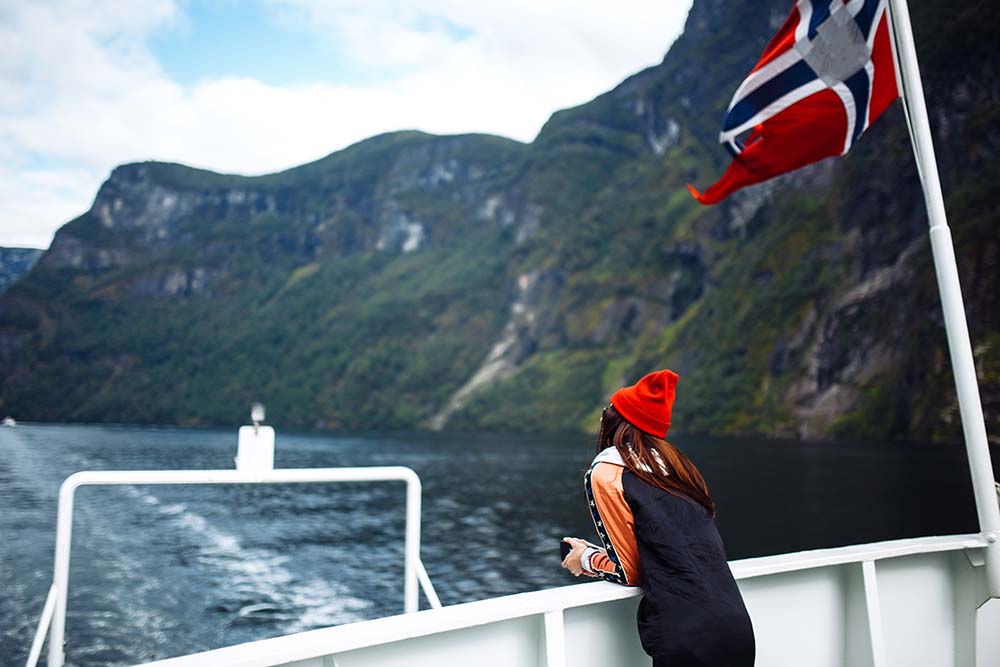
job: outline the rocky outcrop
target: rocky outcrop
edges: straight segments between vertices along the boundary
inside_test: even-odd
[[[511,376],[538,348],[540,339],[553,325],[551,304],[557,301],[565,278],[557,271],[548,270],[517,275],[515,295],[510,307],[509,319],[481,365],[474,373],[448,400],[444,407],[425,424],[434,431],[444,429],[450,416],[465,406],[469,398],[478,390]]]

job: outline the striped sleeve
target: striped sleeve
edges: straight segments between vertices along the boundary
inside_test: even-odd
[[[596,530],[604,545],[605,550],[590,553],[585,564],[592,571],[606,580],[628,586],[640,585],[641,573],[632,512],[625,499],[622,483],[623,467],[609,463],[599,461],[585,474],[585,486],[587,498]]]

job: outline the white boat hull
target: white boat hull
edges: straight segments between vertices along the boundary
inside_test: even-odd
[[[989,598],[981,557],[987,541],[978,534],[909,539],[735,561],[731,564],[755,626],[758,665],[768,667],[888,667],[995,667],[1000,665],[1000,600]],[[634,619],[641,591],[601,581],[485,600],[290,635],[151,663],[145,667],[394,667],[494,666],[557,667],[588,664],[649,666],[651,662],[640,646]]]

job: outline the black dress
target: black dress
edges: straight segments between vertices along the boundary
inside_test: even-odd
[[[688,497],[675,495],[648,484],[626,469],[622,477],[623,495],[633,514],[637,546],[643,573],[642,587],[645,594],[638,608],[638,631],[644,650],[653,657],[654,667],[752,667],[755,657],[755,643],[751,620],[728,564],[723,545],[714,520],[703,506]]]

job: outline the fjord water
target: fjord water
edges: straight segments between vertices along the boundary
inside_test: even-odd
[[[82,489],[77,495],[67,628],[67,663],[81,667],[129,664],[304,630],[402,612],[404,495],[401,483],[345,484],[119,487]],[[593,454],[592,439],[578,435],[389,434],[356,436],[278,432],[276,467],[403,465],[413,468],[423,480],[422,558],[444,605],[580,582],[559,567],[558,539],[567,534],[597,540],[582,495],[581,477]],[[901,443],[826,443],[690,437],[675,440],[702,469],[718,507],[718,524],[731,559],[903,537],[977,531],[968,470],[962,446]],[[0,666],[23,665],[51,577],[58,485],[71,472],[86,469],[232,468],[236,432],[125,427],[24,425],[0,431]]]

